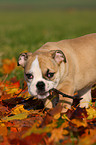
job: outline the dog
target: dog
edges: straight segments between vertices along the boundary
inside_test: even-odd
[[[28,86],[28,90],[31,96],[33,96],[43,100],[45,106],[49,105],[49,108],[53,107],[56,102],[58,99],[54,99],[50,98],[50,94],[49,91],[53,88],[55,88],[60,91],[68,95],[73,96],[75,92],[77,92],[79,97],[83,98],[80,102],[80,107],[84,107],[88,108],[90,104],[91,98],[91,88],[96,82],[96,33],[86,35],[73,39],[68,39],[57,42],[48,42],[45,44],[39,49],[32,54],[31,52],[25,53],[20,54],[18,61],[18,65],[22,66],[24,69],[24,76]],[[62,106],[63,107],[61,112],[63,113],[70,109],[73,101],[73,99],[69,98],[65,98],[59,95],[59,100]],[[49,99],[50,103],[48,104]]]

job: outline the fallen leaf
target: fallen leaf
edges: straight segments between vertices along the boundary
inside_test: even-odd
[[[4,106],[0,104],[0,118],[2,115],[6,115],[10,112],[7,107]]]
[[[21,140],[20,141],[20,145],[23,145],[21,144],[26,145],[44,145],[45,144],[44,139],[46,136],[45,132],[44,134],[38,134],[32,133],[31,135],[26,137]]]
[[[53,140],[55,143],[61,141],[59,140],[64,139],[64,135],[63,137],[64,132],[63,128],[59,127],[61,128],[56,128],[51,131],[51,136],[48,141],[50,144]]]
[[[3,122],[1,125],[0,123],[0,135],[5,136],[7,135],[7,128]]]
[[[24,105],[15,105],[17,106],[13,108],[11,113],[16,115],[17,114],[24,113],[29,114],[31,112],[29,111],[25,109],[24,110]]]
[[[54,115],[54,119],[59,119],[61,115],[59,112],[58,114]]]
[[[38,123],[37,121],[32,127],[33,128],[31,128],[21,137],[24,138],[27,136],[31,135],[33,133],[38,134],[47,133],[53,130],[53,127],[54,129],[57,125],[56,122],[54,122],[45,126],[46,127],[41,128],[37,127],[40,126],[41,122]]]
[[[93,145],[94,144],[95,145],[96,143],[96,129],[93,130],[93,129],[88,130],[91,132],[84,137],[80,138],[79,137],[79,141],[78,145]]]
[[[11,131],[13,132],[17,132],[17,129],[15,127],[11,127]]]
[[[88,116],[87,119],[91,119],[96,118],[96,109],[95,109],[91,107],[87,109],[86,108]]]
[[[63,113],[62,118],[62,119],[70,121],[70,120],[65,113],[64,115]]]
[[[1,119],[2,122],[5,122],[13,120],[19,120],[17,119],[21,120],[27,118],[28,114],[29,113],[24,112],[24,113],[17,114],[13,116],[7,117],[7,116]]]
[[[12,58],[12,60],[9,59],[5,59],[3,60],[2,73],[6,74],[10,74],[15,68],[17,66],[17,62],[15,58]]]
[[[87,123],[86,119],[81,120],[77,119],[73,119],[70,121],[78,127],[82,126],[87,127]]]

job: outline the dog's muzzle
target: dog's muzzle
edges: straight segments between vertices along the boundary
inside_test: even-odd
[[[43,95],[45,92],[45,83],[43,81],[39,81],[39,83],[38,81],[36,85],[37,89],[37,93],[40,95]]]

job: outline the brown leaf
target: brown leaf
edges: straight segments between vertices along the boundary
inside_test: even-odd
[[[4,106],[0,104],[0,116],[2,116],[6,115],[10,112],[7,107]]]
[[[84,108],[77,107],[76,110],[72,111],[72,114],[70,115],[70,119],[76,118],[81,119],[85,117],[87,118],[88,117],[86,109]],[[70,111],[70,113],[71,113],[71,112]]]
[[[43,145],[44,143],[44,139],[46,135],[47,134],[35,134],[33,133],[29,136],[28,136],[22,140],[20,141],[25,141],[27,145],[32,145],[30,144],[34,145],[37,145],[42,144]]]

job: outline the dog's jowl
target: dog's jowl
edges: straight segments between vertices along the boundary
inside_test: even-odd
[[[88,107],[91,100],[91,89],[92,85],[96,83],[96,33],[92,34],[89,34],[78,38],[59,41],[60,42],[49,42],[43,45],[42,47],[32,54],[31,52],[27,53],[22,53],[19,57],[18,61],[18,65],[21,65],[24,69],[24,76],[28,86],[28,90],[32,97],[33,96],[43,100],[46,106],[47,103],[50,98],[50,93],[49,93],[52,88],[55,88],[60,91],[68,95],[74,96],[74,93],[77,92],[80,97],[83,98],[80,102],[80,107]],[[73,99],[69,98],[65,98],[61,96],[59,96],[59,100],[61,104],[63,107],[62,112],[66,112],[69,107],[70,110]],[[51,99],[51,101],[48,105],[47,107],[51,107],[55,105],[57,99]]]

